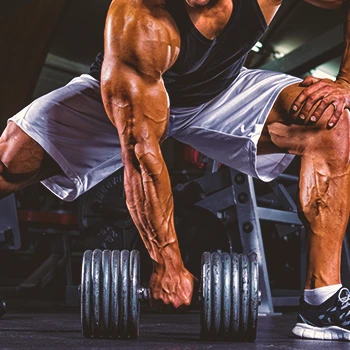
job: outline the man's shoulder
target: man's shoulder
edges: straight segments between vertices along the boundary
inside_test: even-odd
[[[151,11],[158,10],[163,8],[164,9],[165,4],[165,0],[112,0],[110,7],[110,11],[113,10],[111,11],[118,9],[118,10],[122,9],[135,10],[135,11],[140,10],[147,10]]]
[[[178,36],[178,31],[175,22],[165,7],[165,0],[113,0],[108,13],[106,25],[114,28],[116,32],[123,33],[123,36],[129,37],[129,34],[143,37],[149,35],[159,36],[160,32],[167,31],[170,37]]]

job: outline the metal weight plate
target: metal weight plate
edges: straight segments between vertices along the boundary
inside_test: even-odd
[[[213,340],[215,340],[219,337],[221,322],[222,298],[222,288],[223,290],[222,281],[223,276],[222,271],[222,261],[220,253],[215,252],[211,255],[212,271],[212,279],[211,283],[212,293],[212,319],[209,337]]]
[[[129,257],[130,253],[126,250],[122,250],[120,257],[120,279],[119,310],[119,334],[122,339],[128,339],[128,317],[129,295],[130,282],[129,263]]]
[[[93,251],[89,250],[84,252],[82,265],[81,286],[80,291],[81,295],[80,299],[81,313],[81,320],[82,330],[84,337],[89,338],[92,336],[91,313],[91,272],[92,256],[92,252]]]
[[[102,265],[102,251],[98,249],[93,251],[92,260],[92,335],[95,337],[99,337],[101,334],[101,324],[100,320],[101,314],[101,283],[102,277],[101,273]]]
[[[249,284],[250,274],[249,263],[247,255],[243,254],[239,255],[240,260],[241,280],[240,287],[241,291],[240,310],[240,322],[239,337],[244,340],[246,337],[248,326],[248,321],[250,302],[250,282]]]
[[[128,212],[125,199],[124,188],[124,167],[112,174],[78,198],[78,211],[79,229],[83,240],[87,247],[91,249],[129,249],[138,237],[138,232]]]
[[[101,294],[102,292],[101,301],[101,331],[104,338],[108,338],[110,329],[109,324],[110,304],[111,300],[110,296],[111,292],[111,250],[104,250],[102,253],[102,279]]]
[[[211,254],[208,252],[203,252],[201,264],[202,266],[201,277],[201,300],[200,323],[201,327],[200,332],[200,338],[203,340],[209,340],[209,333],[211,325],[211,291]]]
[[[110,313],[110,336],[113,338],[118,338],[119,334],[119,283],[120,277],[119,279],[120,267],[120,251],[114,250],[111,255],[111,292],[110,299],[111,297],[110,306],[111,304]]]
[[[239,257],[237,253],[233,253],[231,256],[231,264],[232,282],[231,286],[232,290],[231,289],[232,300],[231,305],[232,309],[231,314],[232,322],[231,320],[230,339],[237,339],[239,330],[240,320],[240,270]]]
[[[135,339],[139,336],[139,323],[140,309],[140,305],[138,297],[138,291],[140,287],[140,256],[138,251],[134,250],[130,254],[130,267],[129,265],[130,273],[130,278],[129,301],[129,308],[128,329],[128,333],[130,338]]]
[[[222,259],[223,286],[222,297],[222,318],[221,327],[220,338],[224,340],[228,339],[230,334],[231,312],[232,306],[231,308],[232,296],[232,272],[231,259],[230,254],[226,253],[222,253],[221,257]]]
[[[257,256],[257,254],[253,252],[248,255],[248,257],[250,268],[250,299],[248,323],[247,335],[246,336],[248,341],[253,342],[255,341],[257,332],[258,309],[259,299],[259,266]]]

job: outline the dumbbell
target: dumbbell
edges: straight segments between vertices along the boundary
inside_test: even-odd
[[[84,337],[135,339],[139,334],[139,324],[140,302],[150,300],[150,290],[140,286],[140,260],[138,251],[108,251],[95,250],[85,252],[83,257],[81,291],[81,319],[82,329]],[[201,307],[201,330],[200,337],[204,340],[243,340],[254,341],[256,337],[257,314],[259,301],[258,280],[258,266],[256,254],[244,255],[221,253],[211,253],[205,252],[202,257],[202,270],[201,285],[199,291],[199,300]]]

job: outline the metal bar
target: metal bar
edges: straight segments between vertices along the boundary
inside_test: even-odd
[[[6,240],[6,236],[5,231],[11,231],[11,239],[8,241],[2,242],[0,249],[9,250],[16,250],[20,248],[21,244],[21,240],[20,236],[18,220],[17,215],[17,211],[15,197],[14,195],[10,195],[0,200],[0,215],[1,229],[4,233],[4,240]]]
[[[66,260],[66,284],[68,285],[72,285],[73,283],[72,271],[71,254],[71,249],[70,245],[71,241],[69,236],[65,235],[61,238],[63,238],[63,248],[64,256]]]
[[[259,219],[258,207],[257,206],[253,181],[252,177],[248,176],[233,169],[230,169],[232,184],[232,192],[236,202],[237,216],[242,246],[245,254],[252,252],[256,252],[258,256],[260,274],[260,287],[262,294],[262,301],[258,312],[269,314],[273,314],[274,312],[267,267]]]
[[[285,209],[289,211],[297,212],[297,206],[295,202],[285,187],[285,186],[277,182],[277,180],[272,180],[269,184],[274,193],[284,208]]]
[[[195,205],[206,209],[212,212],[216,215],[217,213],[225,210],[226,209],[235,205],[235,201],[234,196],[233,196],[231,187],[230,187],[223,190],[210,195],[201,200],[195,204]]]
[[[65,257],[61,257],[61,259],[42,277],[40,281],[40,288],[44,288],[55,276],[57,272],[58,271],[62,269],[63,269],[66,264],[66,259]]]
[[[86,73],[90,72],[89,71],[89,66],[87,65],[82,64],[78,62],[72,61],[52,54],[48,54],[45,61],[44,65],[50,68],[74,75],[78,75]]]
[[[282,174],[277,177],[278,182],[279,181],[289,181],[297,184],[299,181],[299,177],[297,176],[292,175],[288,174]]]
[[[258,207],[257,210],[259,218],[262,220],[291,224],[302,225],[302,223],[299,219],[297,213],[267,208]]]
[[[51,254],[30,276],[24,281],[20,284],[19,289],[31,288],[35,287],[39,284],[41,280],[51,272],[54,271],[61,258],[58,254]]]
[[[292,52],[280,59],[271,61],[258,68],[262,69],[283,72],[298,76],[306,72],[324,62],[340,55],[343,49],[343,44],[344,32],[343,25],[338,25],[338,26],[327,32],[308,42]]]
[[[214,173],[210,172],[199,178],[188,182],[184,184],[177,185],[173,190],[180,191],[184,188],[189,184],[194,182],[198,184],[203,190],[207,195],[211,193],[219,191],[227,187],[231,187],[231,182],[229,170],[226,168],[224,168]]]

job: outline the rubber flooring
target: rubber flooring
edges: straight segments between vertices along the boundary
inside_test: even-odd
[[[345,342],[304,340],[296,338],[291,332],[296,318],[296,313],[286,313],[279,316],[260,316],[258,323],[258,335],[255,343],[204,342],[199,340],[199,312],[190,312],[186,314],[156,314],[152,312],[143,312],[141,316],[140,337],[136,340],[123,341],[117,340],[85,339],[82,335],[80,328],[80,318],[78,309],[64,306],[36,306],[28,304],[24,306],[13,308],[9,307],[8,313],[0,319],[0,349],[105,349],[109,348],[122,349],[168,349],[172,350],[203,349],[298,349],[302,350],[313,349],[350,349],[350,344]]]

